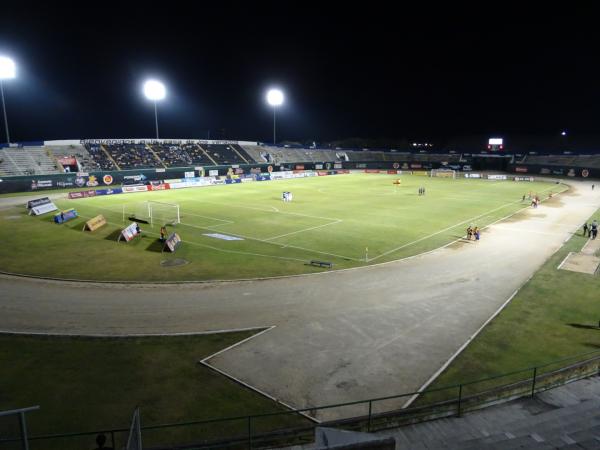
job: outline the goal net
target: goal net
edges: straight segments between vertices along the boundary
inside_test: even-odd
[[[123,219],[130,219],[150,224],[151,226],[174,225],[180,223],[180,212],[179,205],[171,203],[152,201],[147,201],[125,206],[123,209]]]
[[[432,169],[430,173],[431,178],[432,177],[437,177],[456,178],[456,172],[455,170],[447,169]]]

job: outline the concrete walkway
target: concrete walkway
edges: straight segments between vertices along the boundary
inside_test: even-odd
[[[137,333],[182,333],[276,325],[273,329],[210,360],[216,368],[294,407],[311,407],[418,390],[505,302],[600,206],[600,192],[591,192],[590,183],[573,181],[571,192],[557,196],[537,209],[527,211],[483,231],[481,242],[460,243],[421,256],[378,266],[307,276],[261,281],[197,285],[193,284],[161,287],[118,284],[68,283],[0,276],[0,329],[5,331],[109,335]],[[329,411],[319,418],[335,418],[365,413],[364,407]]]

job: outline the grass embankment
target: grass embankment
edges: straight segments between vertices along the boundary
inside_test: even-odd
[[[555,360],[561,360],[572,356],[600,350],[600,276],[556,269],[569,252],[579,252],[588,240],[579,231],[564,244],[520,290],[507,306],[448,367],[427,390],[435,389],[482,379],[547,364]],[[472,385],[462,390],[465,395],[530,377],[532,370]],[[456,395],[456,389],[423,396],[421,403],[430,402],[436,399],[449,398]],[[542,373],[568,365],[576,360],[566,360],[561,363],[549,365],[537,372]],[[600,210],[592,217],[600,220]]]
[[[143,425],[220,418],[279,411],[284,410],[271,401],[198,363],[198,361],[257,332],[248,331],[180,337],[102,338],[47,337],[0,335],[0,410],[39,405],[40,410],[27,415],[30,435],[64,433],[128,427],[134,407],[140,406]],[[229,423],[182,427],[144,432],[144,446],[178,444],[214,437],[245,435],[248,427],[244,420]],[[67,449],[94,448],[94,436],[33,441],[31,449]],[[305,422],[296,415],[262,419],[261,426],[286,426]],[[18,434],[17,422],[0,418],[0,437]],[[124,445],[125,433],[117,433],[118,448]]]

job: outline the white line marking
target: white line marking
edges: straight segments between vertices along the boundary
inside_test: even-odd
[[[275,326],[272,326],[260,332],[238,342],[211,355],[199,361],[199,363],[242,385],[255,392],[293,411],[298,409],[276,398],[264,391],[241,380],[209,363],[207,361],[218,355],[230,350],[259,336],[275,328]],[[319,420],[303,412],[296,412],[299,414],[316,423],[322,423]]]
[[[332,222],[312,227],[307,228],[292,232],[272,237],[271,237],[264,240],[269,241],[274,240],[279,238],[296,234],[301,233],[312,230],[317,229],[328,226],[340,223],[343,220],[338,220]]]
[[[574,252],[569,252],[558,266],[557,269],[560,270],[564,264],[568,259]]]
[[[436,232],[400,246],[387,251],[377,256],[368,259],[367,262],[373,261],[378,259],[389,254],[397,251],[422,241],[430,238],[439,234],[450,230],[459,226],[480,218],[484,217],[495,211],[505,208],[508,206],[521,203],[521,200],[513,202],[507,203],[501,206],[491,210],[485,212],[479,215]],[[507,218],[517,213],[530,207],[531,206],[527,206],[518,211],[505,217]],[[539,191],[541,193],[554,188],[554,187]],[[489,227],[489,225],[485,227],[484,228]]]

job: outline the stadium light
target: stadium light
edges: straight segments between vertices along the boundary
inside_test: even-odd
[[[562,136],[566,136],[567,134],[567,132],[566,131],[562,131],[561,134]]]
[[[3,84],[3,80],[8,79],[12,79],[16,77],[16,66],[13,60],[9,58],[4,56],[0,56],[0,91],[2,102],[3,111],[6,136],[7,144],[10,144],[10,139],[5,102]]]
[[[284,95],[282,91],[278,89],[271,89],[267,92],[266,99],[268,104],[273,107],[273,143],[275,146],[276,140],[276,111],[277,107],[282,105],[284,101]]]
[[[158,117],[157,112],[157,101],[162,100],[166,97],[166,89],[163,83],[159,81],[155,80],[149,80],[144,83],[143,89],[145,97],[154,102],[155,121],[156,133],[156,138],[159,139]]]

